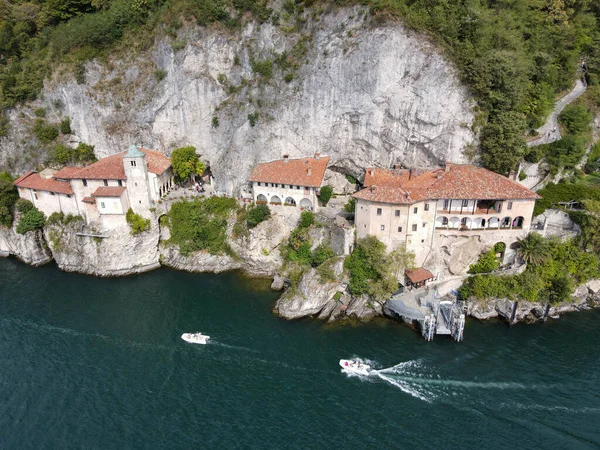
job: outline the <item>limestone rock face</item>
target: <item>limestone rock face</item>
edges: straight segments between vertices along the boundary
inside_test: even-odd
[[[128,225],[109,231],[106,238],[96,238],[76,235],[76,231],[80,231],[80,226],[49,225],[44,229],[45,238],[52,251],[52,255],[58,265],[62,270],[100,276],[121,276],[148,271],[160,267],[158,250],[159,232],[158,222],[154,218],[151,222],[151,229],[134,236],[130,234],[130,230]],[[84,230],[90,234],[94,234],[93,230]]]
[[[8,228],[0,226],[0,257],[14,256],[26,263],[34,266],[38,266],[52,261],[52,255],[46,244],[42,231],[31,231],[23,235],[17,233],[14,227]]]
[[[103,157],[125,150],[132,143],[141,143],[169,154],[177,146],[194,145],[215,174],[218,191],[234,192],[245,182],[253,166],[260,161],[279,158],[286,152],[291,157],[309,155],[317,150],[332,156],[331,164],[337,169],[360,176],[366,166],[389,166],[394,163],[423,166],[438,165],[446,161],[465,162],[464,148],[476,139],[471,131],[473,102],[465,87],[460,84],[455,70],[425,38],[408,30],[399,23],[376,24],[363,7],[334,8],[315,19],[309,13],[301,44],[299,34],[287,34],[278,25],[251,23],[237,32],[211,27],[194,27],[180,30],[179,40],[188,42],[184,49],[175,52],[167,38],[159,41],[148,52],[122,60],[112,60],[107,68],[96,62],[86,64],[85,83],[79,85],[70,74],[57,74],[45,83],[42,100],[9,113],[13,130],[9,136],[0,140],[0,169],[10,165],[11,172],[20,173],[38,164],[40,158],[21,159],[22,139],[36,145],[27,134],[35,118],[30,109],[43,106],[47,108],[47,120],[51,122],[67,116],[72,119],[73,145],[80,141],[95,145],[97,156]],[[296,45],[306,49],[290,82],[285,82],[280,68],[275,63],[273,77],[267,80],[252,71],[251,60],[273,60],[284,51],[291,52]],[[159,82],[154,75],[157,69],[165,70],[166,76]],[[255,126],[249,125],[248,114],[259,114]],[[218,117],[218,126],[213,126],[213,117]]]
[[[314,316],[320,315],[321,318],[326,318],[337,308],[342,305],[334,299],[336,292],[342,292],[346,289],[341,279],[343,270],[343,258],[339,258],[333,265],[333,268],[337,281],[330,282],[322,280],[320,275],[317,270],[312,268],[307,271],[302,278],[297,288],[286,291],[278,300],[275,307],[275,311],[281,316],[287,319],[295,319],[303,317]]]

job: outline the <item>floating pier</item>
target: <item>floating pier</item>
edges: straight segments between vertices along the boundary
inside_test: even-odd
[[[423,338],[430,342],[436,335],[448,335],[458,342],[462,341],[464,336],[465,314],[461,305],[454,297],[439,297],[436,291],[417,293],[409,292],[397,294],[387,301],[386,306],[391,313],[408,323],[418,323],[420,327]]]

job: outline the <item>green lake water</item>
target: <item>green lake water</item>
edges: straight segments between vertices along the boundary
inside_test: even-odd
[[[275,317],[271,311],[278,294],[268,290],[268,285],[232,274],[216,275],[191,274],[164,269],[128,278],[104,279],[64,273],[51,265],[33,269],[13,259],[0,259],[0,449],[56,448],[158,448],[181,449],[204,448],[385,448],[516,448],[580,449],[600,447],[600,311],[574,313],[541,325],[518,325],[510,328],[499,322],[467,321],[464,342],[458,344],[442,338],[425,343],[416,331],[392,321],[382,320],[366,325],[329,325],[311,320],[288,322]],[[354,356],[369,360],[382,371],[367,378],[341,374],[337,360]],[[200,330],[213,338],[207,346],[186,344],[179,335]]]

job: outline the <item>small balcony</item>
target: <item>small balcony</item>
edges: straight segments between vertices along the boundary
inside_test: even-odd
[[[524,224],[524,217],[520,216],[516,217],[493,217],[487,218],[479,217],[475,218],[460,216],[453,213],[446,216],[437,216],[435,226],[436,230],[471,231],[504,230],[515,230],[522,229]]]

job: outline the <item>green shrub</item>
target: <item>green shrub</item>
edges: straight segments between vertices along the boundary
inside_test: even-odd
[[[31,201],[21,198],[19,198],[16,202],[16,207],[17,211],[21,213],[25,213],[35,208],[35,207]]]
[[[0,224],[8,227],[12,225],[13,219],[13,211],[15,204],[19,198],[18,193],[11,181],[8,181],[0,177]]]
[[[537,192],[543,198],[536,200],[534,211],[534,216],[541,214],[548,208],[557,207],[559,202],[567,202],[573,200],[580,201],[589,200],[600,200],[600,191],[597,187],[561,182],[557,184],[549,184]]]
[[[63,134],[71,134],[72,130],[71,129],[71,120],[68,116],[67,118],[63,119],[60,124],[60,132]]]
[[[252,59],[250,64],[253,72],[260,75],[265,79],[270,79],[273,74],[273,63],[270,59],[262,60],[258,60]]]
[[[493,248],[481,255],[476,263],[470,266],[468,273],[473,274],[489,273],[497,270],[500,266],[500,261],[496,257],[497,250]]]
[[[64,213],[60,212],[54,212],[48,217],[47,222],[47,224],[52,225],[57,224],[62,222],[64,218]]]
[[[359,239],[351,255],[347,256],[344,262],[344,266],[350,273],[350,280],[348,288],[351,294],[358,295],[368,294],[380,300],[388,299],[398,288],[398,280],[394,272],[396,268],[387,257],[385,245],[373,236],[369,236],[363,239]]]
[[[34,111],[34,115],[37,117],[41,118],[45,118],[46,116],[46,109],[42,107],[35,110]]]
[[[16,230],[19,234],[24,234],[28,232],[43,228],[45,224],[45,218],[44,214],[32,205],[31,207],[21,214],[19,221],[17,225]]]
[[[155,78],[158,82],[162,81],[167,75],[167,71],[163,69],[158,69],[154,71],[153,74]]]
[[[313,213],[309,211],[305,211],[301,213],[300,227],[303,228],[307,228],[314,224],[315,221]]]
[[[524,171],[520,171],[519,174],[519,181],[522,181],[526,179],[527,177],[526,173]]]
[[[212,119],[212,127],[215,128],[219,127],[219,118],[217,116],[213,116]]]
[[[311,261],[313,267],[319,266],[329,259],[335,256],[333,249],[327,245],[321,244],[313,251]]]
[[[494,245],[493,249],[495,253],[502,253],[504,252],[506,248],[506,244],[502,243],[504,242],[499,242]]]
[[[354,185],[358,184],[358,180],[353,176],[349,174],[346,174],[345,177],[350,184],[354,184]]]
[[[589,174],[590,173],[597,172],[600,168],[600,141],[592,146],[588,155],[588,159],[584,168],[584,171]]]
[[[323,205],[327,205],[333,193],[333,189],[332,187],[327,185],[320,188],[320,191],[319,198],[323,204]]]
[[[270,208],[266,205],[256,205],[249,210],[248,215],[246,221],[248,228],[254,228],[260,223],[270,218],[271,213]]]
[[[348,213],[355,213],[356,206],[356,202],[357,202],[356,198],[351,197],[348,201],[348,202],[344,204],[344,210]]]
[[[258,120],[259,116],[258,112],[253,112],[255,113],[248,114],[248,116],[247,116],[250,123],[250,126],[253,127],[255,126]]]
[[[564,128],[567,134],[576,135],[588,131],[590,127],[590,124],[593,118],[593,114],[585,106],[574,104],[565,107],[559,116],[559,121]]]
[[[206,250],[213,254],[232,254],[231,250],[226,241],[227,219],[231,213],[237,209],[237,201],[232,198],[212,197],[203,200],[197,199],[190,201],[182,200],[173,204],[162,223],[170,228],[171,236],[168,243],[178,246],[182,255],[186,256],[195,251]]]
[[[564,242],[546,239],[544,242],[549,250],[550,256],[537,264],[529,264],[523,274],[505,276],[499,275],[481,275],[468,278],[459,289],[459,298],[466,299],[472,297],[480,299],[498,298],[519,299],[535,302],[546,302],[555,303],[568,300],[573,291],[573,286],[584,283],[590,279],[598,277],[600,273],[598,255],[580,249],[574,240]]]
[[[136,235],[142,232],[146,231],[150,229],[151,225],[150,219],[146,219],[140,215],[134,213],[130,207],[126,214],[126,221],[130,226],[132,235]]]
[[[46,144],[51,142],[58,137],[59,133],[57,126],[47,124],[43,119],[37,119],[32,130],[39,141]]]
[[[89,164],[97,161],[94,152],[94,146],[83,143],[81,143],[74,149],[60,143],[55,146],[50,155],[49,163],[53,163],[61,166],[79,164]]]
[[[11,183],[16,179],[7,171],[4,171],[0,172],[0,181],[5,181],[9,183]]]

